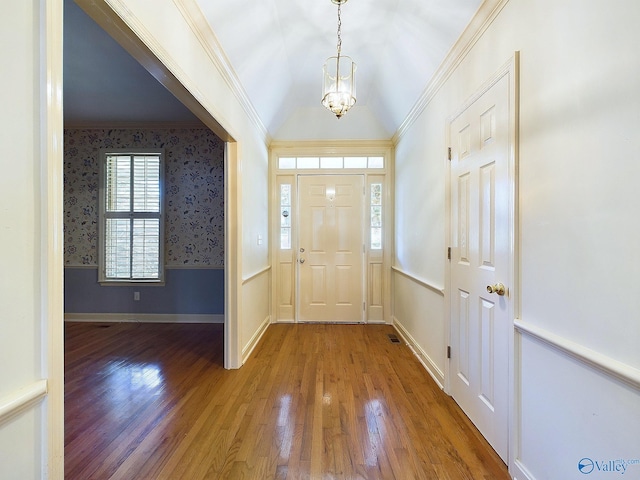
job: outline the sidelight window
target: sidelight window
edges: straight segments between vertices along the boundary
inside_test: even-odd
[[[372,183],[370,189],[370,248],[373,250],[377,250],[382,249],[382,183]]]
[[[291,248],[291,184],[280,184],[280,227],[281,231],[280,240],[280,248],[285,250]]]

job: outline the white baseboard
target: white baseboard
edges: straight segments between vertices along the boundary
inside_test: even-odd
[[[244,364],[251,354],[255,348],[266,331],[270,323],[270,318],[269,314],[264,320],[245,347],[242,350],[242,363]]]
[[[411,335],[398,320],[395,316],[392,316],[393,325],[405,342],[412,350],[421,363],[440,388],[444,390],[444,373],[439,369],[437,365],[430,357],[420,346]]]
[[[515,480],[535,480],[535,478],[521,462],[517,458],[509,471],[511,477]]]
[[[64,317],[65,321],[84,322],[104,322],[123,323],[127,322],[136,323],[205,323],[224,324],[224,314],[146,314],[124,313],[65,313]]]

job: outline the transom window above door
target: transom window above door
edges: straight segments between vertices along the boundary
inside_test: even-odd
[[[278,157],[278,168],[282,170],[307,169],[384,169],[384,157],[380,156],[354,156],[336,157],[333,156],[329,157]]]

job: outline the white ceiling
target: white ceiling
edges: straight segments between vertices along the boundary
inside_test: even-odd
[[[232,2],[194,0],[199,6],[225,52],[247,95],[271,136],[277,138],[279,131],[289,118],[300,118],[301,114],[332,116],[320,105],[322,68],[325,59],[336,52],[337,6],[328,0],[236,0]],[[363,123],[378,122],[390,138],[396,131],[424,90],[435,71],[481,4],[482,0],[351,0],[342,7],[342,54],[351,56],[357,64],[357,110],[375,118]],[[177,101],[70,0],[65,0],[65,117],[68,122],[89,121],[109,121],[119,117],[122,121],[180,121],[192,121],[196,118],[179,105]]]

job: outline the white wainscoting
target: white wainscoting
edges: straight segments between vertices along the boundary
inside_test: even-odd
[[[240,345],[241,361],[244,364],[250,356],[271,323],[271,315],[269,310],[270,304],[270,287],[271,283],[270,276],[271,267],[268,266],[245,277],[242,282],[242,294],[243,300],[240,314],[242,321],[238,323],[241,329],[240,336]]]
[[[398,320],[397,318],[393,317],[393,325],[405,342],[411,349],[430,375],[438,385],[440,389],[444,389],[444,373],[430,357],[420,346],[418,343],[402,324]]]
[[[242,350],[242,359],[243,365],[250,356],[269,326],[271,322],[271,317],[267,316],[262,323],[258,329],[251,338],[247,344]]]
[[[397,331],[413,351],[440,388],[444,388],[445,378],[446,335],[444,320],[444,293],[443,289],[397,267],[393,267],[393,285],[394,307],[392,318],[393,323]]]
[[[543,329],[518,320],[515,322],[518,375],[516,398],[517,404],[515,426],[517,442],[511,467],[511,475],[518,480],[587,478],[589,475],[580,471],[577,465],[585,458],[604,465],[620,460],[640,461],[640,437],[637,432],[640,425],[640,384],[637,369]],[[623,478],[640,478],[640,463],[628,465]],[[617,476],[616,472],[594,471],[592,477]]]

